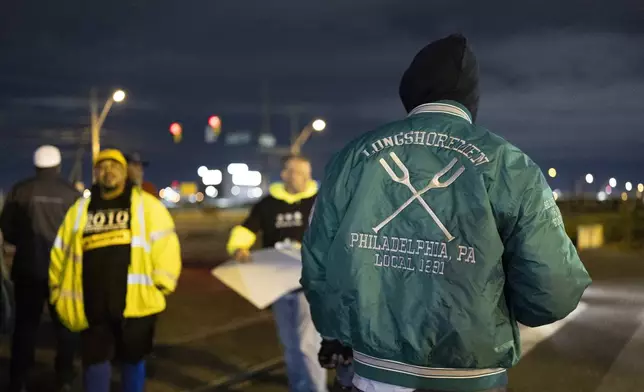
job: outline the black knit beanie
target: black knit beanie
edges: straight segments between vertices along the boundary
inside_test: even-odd
[[[453,100],[463,105],[470,111],[473,121],[477,116],[479,99],[478,74],[478,66],[475,56],[467,44],[467,40],[463,35],[454,34],[428,44],[416,55],[411,64],[405,72],[400,83],[399,95],[408,113],[421,104],[445,100]]]

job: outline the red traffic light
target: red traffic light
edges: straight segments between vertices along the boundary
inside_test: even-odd
[[[212,116],[208,119],[208,123],[210,127],[215,128],[219,128],[221,125],[221,119],[217,116]]]
[[[177,136],[181,134],[182,132],[182,128],[180,124],[175,122],[171,124],[169,129],[171,134],[175,136]]]

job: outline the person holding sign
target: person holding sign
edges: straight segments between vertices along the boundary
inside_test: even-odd
[[[269,190],[269,194],[253,206],[249,215],[243,223],[233,228],[227,246],[227,251],[239,262],[249,261],[251,257],[250,249],[256,242],[257,234],[261,232],[261,244],[265,249],[289,242],[298,248],[308,224],[310,212],[317,192],[317,185],[311,178],[311,163],[303,156],[290,156],[284,160],[281,178],[283,182],[272,184]],[[326,371],[318,363],[318,352],[320,348],[321,339],[312,322],[308,303],[300,288],[280,298],[272,306],[280,340],[284,353],[290,392],[326,392]]]

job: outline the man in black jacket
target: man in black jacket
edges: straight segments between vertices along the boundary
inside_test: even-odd
[[[55,146],[42,146],[34,153],[35,176],[15,185],[7,197],[0,218],[0,229],[6,242],[14,245],[16,249],[11,274],[14,283],[16,308],[15,321],[11,352],[10,379],[9,392],[16,392],[24,390],[30,368],[34,360],[36,337],[44,303],[49,304],[48,274],[51,248],[54,242],[58,229],[63,220],[68,209],[80,195],[73,186],[60,178],[61,153]],[[60,324],[55,311],[50,308],[50,315],[56,331],[57,351],[55,365],[57,377],[57,390],[64,391],[70,390],[73,377],[73,366],[76,336]]]
[[[284,159],[281,177],[283,182],[271,184],[269,194],[253,206],[249,215],[243,223],[233,228],[227,246],[227,251],[236,260],[245,261],[250,259],[250,249],[255,243],[260,232],[262,248],[271,248],[288,241],[299,245],[305,230],[308,226],[309,217],[317,191],[317,183],[311,179],[311,163],[303,156],[291,156]],[[327,372],[318,364],[317,355],[322,340],[312,323],[308,302],[300,289],[281,297],[272,306],[279,339],[283,347],[289,386],[289,392],[327,392]]]

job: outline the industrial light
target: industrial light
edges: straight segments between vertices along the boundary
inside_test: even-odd
[[[227,170],[229,174],[242,173],[248,171],[248,165],[243,163],[232,163],[228,165]]]
[[[263,192],[261,188],[257,187],[256,187],[248,190],[247,194],[249,198],[258,198],[262,196]]]
[[[114,101],[118,103],[121,102],[125,99],[126,95],[126,93],[122,90],[118,90],[114,92],[112,97]]]
[[[216,197],[218,194],[218,193],[217,189],[213,186],[207,186],[205,190],[206,195],[212,198]]]
[[[219,170],[214,169],[216,170],[207,170],[202,177],[202,181],[204,185],[217,185],[221,184],[222,180],[222,172]]]
[[[245,172],[237,172],[233,173],[232,180],[233,184],[239,186],[246,186],[255,187],[260,185],[262,181],[262,176],[260,172],[256,171],[247,171]]]
[[[326,127],[326,123],[324,120],[320,119],[313,120],[312,127],[314,130],[319,132],[324,130]]]

